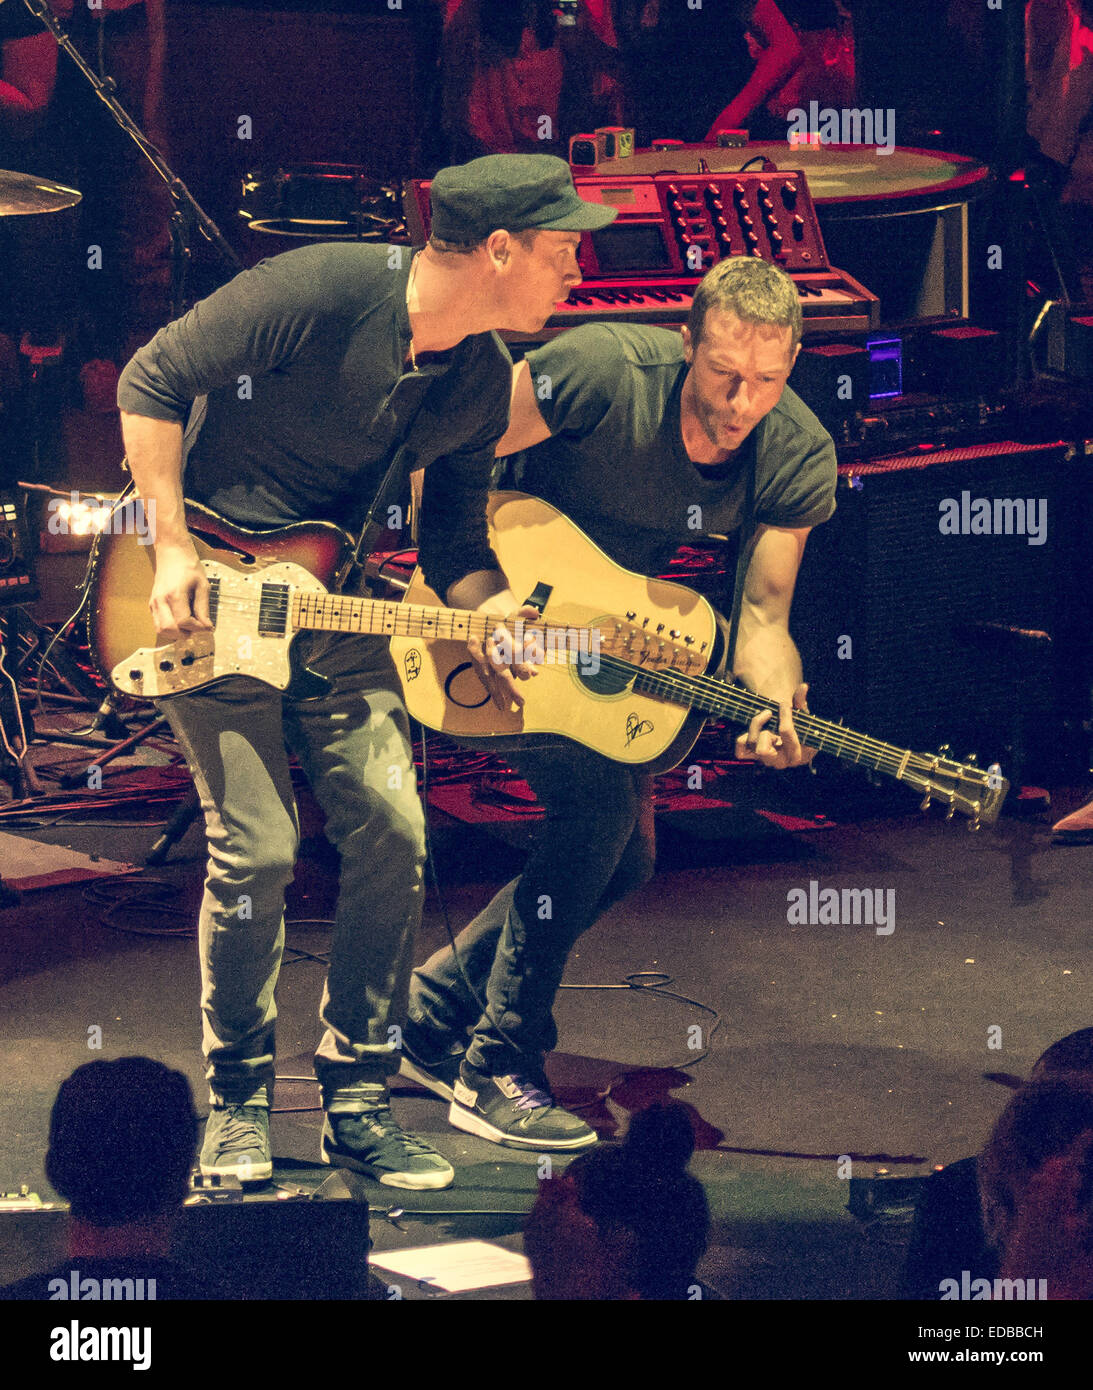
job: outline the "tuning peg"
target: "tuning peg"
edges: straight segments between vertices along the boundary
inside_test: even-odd
[[[973,752],[966,756],[965,762],[970,765],[975,766],[977,763],[977,753]]]
[[[948,756],[951,751],[951,745],[946,743],[939,746],[938,753],[943,758]]]
[[[954,804],[950,801],[945,817],[946,822],[953,820],[955,808]]]
[[[978,809],[968,823],[968,830],[971,832],[977,832],[980,828],[980,821]]]
[[[931,796],[930,792],[927,792],[923,800],[920,804],[920,810],[927,811],[931,804]]]

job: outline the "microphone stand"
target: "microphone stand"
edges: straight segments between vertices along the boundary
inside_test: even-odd
[[[121,128],[133,141],[167,187],[173,206],[169,219],[172,248],[172,318],[180,316],[184,309],[186,276],[191,259],[194,227],[214,247],[233,275],[243,269],[243,264],[211,218],[202,209],[182,179],[174,173],[157,147],[148,139],[115,97],[116,83],[112,77],[101,78],[89,65],[72,41],[47,0],[22,0],[25,6],[49,31],[58,45],[67,53]]]

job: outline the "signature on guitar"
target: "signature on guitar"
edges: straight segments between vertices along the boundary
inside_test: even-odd
[[[628,746],[637,738],[653,731],[654,725],[650,720],[641,720],[636,713],[631,712],[627,717],[626,724],[626,745]]]

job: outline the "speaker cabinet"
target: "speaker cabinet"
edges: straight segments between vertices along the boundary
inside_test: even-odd
[[[992,760],[1027,761],[1026,773],[1046,776],[1046,752],[1064,723],[1073,728],[1089,714],[1091,612],[1088,561],[1090,459],[1067,445],[981,444],[931,455],[880,459],[840,469],[836,515],[809,535],[790,626],[802,655],[812,710],[879,738],[927,752],[948,741],[957,757],[973,752]],[[980,498],[990,505],[991,534],[975,534],[985,523]],[[950,520],[958,533],[946,535],[941,520]],[[1042,538],[1029,532],[1043,522]]]
[[[269,1191],[237,1201],[183,1206],[172,1245],[172,1258],[217,1285],[235,1290],[237,1299],[356,1299],[384,1296],[369,1275],[369,1207],[366,1201],[343,1198],[328,1199],[315,1195],[283,1200]],[[58,1205],[37,1210],[0,1212],[0,1285],[58,1265],[66,1258],[67,1208]]]

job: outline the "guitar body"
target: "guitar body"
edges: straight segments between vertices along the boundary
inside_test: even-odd
[[[421,723],[459,740],[506,750],[514,738],[526,742],[556,742],[558,735],[579,742],[615,761],[661,771],[676,765],[694,744],[706,716],[652,695],[635,693],[627,676],[598,669],[595,654],[574,641],[568,651],[549,650],[535,677],[519,683],[524,709],[502,712],[489,699],[461,642],[395,636],[390,645],[410,713]],[[680,585],[635,574],[615,564],[567,518],[544,501],[517,492],[492,493],[488,507],[491,543],[519,601],[545,595],[544,624],[567,629],[609,628],[618,620],[624,628],[667,642],[674,631],[677,645],[685,643],[691,675],[718,674],[721,646],[717,615],[703,596]],[[418,569],[403,602],[441,606],[441,599],[426,585]]]
[[[238,528],[197,503],[186,502],[186,523],[208,573],[220,579],[216,631],[198,633],[173,647],[171,670],[153,669],[135,682],[126,669],[133,657],[158,649],[157,636],[148,605],[154,581],[154,551],[131,525],[115,533],[109,525],[94,541],[90,566],[89,645],[101,677],[123,693],[151,699],[198,688],[233,675],[247,674],[284,690],[292,680],[294,692],[302,699],[319,693],[327,684],[324,679],[292,663],[291,636],[263,635],[244,617],[248,604],[257,604],[261,582],[283,582],[303,591],[327,589],[353,548],[352,537],[332,523],[308,522],[262,533]]]

